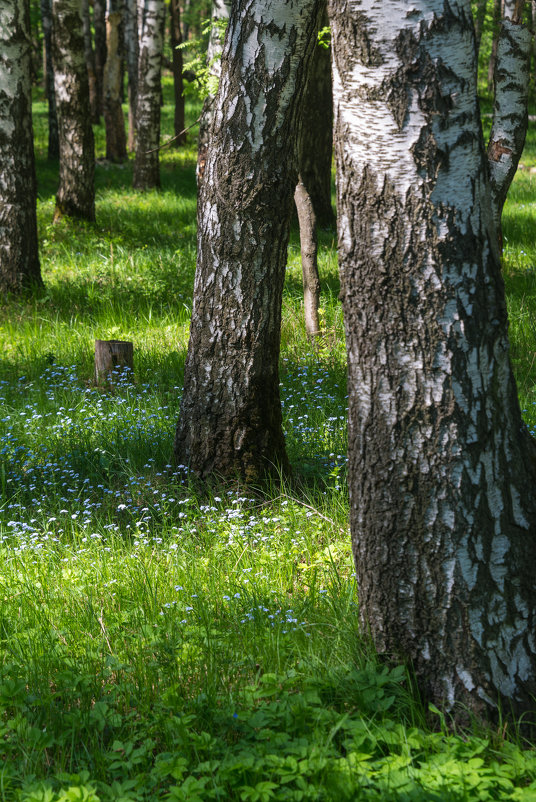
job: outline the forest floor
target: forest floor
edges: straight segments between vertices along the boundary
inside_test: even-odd
[[[195,140],[183,148],[161,150],[162,191],[140,194],[131,190],[132,165],[106,164],[102,128],[97,128],[97,223],[92,225],[67,221],[52,225],[58,165],[46,162],[46,108],[39,96],[34,107],[39,191],[38,211],[44,290],[23,300],[1,299],[0,308],[0,798],[8,802],[103,802],[240,800],[254,802],[274,800],[442,800],[536,800],[536,752],[513,725],[454,732],[438,709],[424,710],[405,667],[382,663],[359,632],[348,524],[348,502],[345,478],[346,424],[345,348],[338,289],[334,231],[321,231],[322,339],[312,348],[304,332],[298,237],[293,231],[283,309],[281,383],[285,432],[295,480],[259,490],[238,486],[203,491],[169,464],[184,367],[195,264]],[[532,122],[528,145],[506,209],[504,270],[511,321],[512,354],[526,422],[536,429],[536,176],[536,125]],[[94,339],[131,339],[135,350],[134,378],[119,377],[112,392],[95,386],[93,376]],[[171,137],[172,109],[166,83],[162,138]],[[193,104],[187,109],[191,122],[199,111]]]

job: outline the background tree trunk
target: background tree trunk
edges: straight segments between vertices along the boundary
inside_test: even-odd
[[[117,8],[118,4],[112,0],[108,0],[106,20],[106,49],[107,55],[103,78],[103,104],[106,135],[106,158],[112,161],[122,162],[127,156],[125,129],[121,98],[122,90],[122,61],[120,49],[120,29],[122,14]]]
[[[320,332],[319,310],[320,300],[320,284],[318,266],[318,253],[316,229],[316,218],[313,200],[299,175],[294,197],[299,221],[304,300],[305,325],[309,339],[314,339]]]
[[[170,34],[172,53],[172,64],[174,87],[174,134],[175,138],[174,145],[177,146],[183,145],[186,141],[186,133],[183,133],[185,126],[185,101],[183,91],[183,61],[182,50],[177,48],[182,42],[179,0],[170,0]]]
[[[198,258],[185,380],[175,444],[175,459],[201,476],[240,476],[250,482],[287,467],[280,402],[278,370],[282,291],[286,262],[290,212],[296,180],[296,132],[300,111],[299,105],[316,37],[320,8],[319,0],[303,0],[293,3],[275,3],[270,0],[239,0],[232,6],[205,174],[198,206]]]
[[[96,71],[95,64],[95,56],[92,41],[91,23],[89,9],[89,0],[83,0],[83,23],[84,49],[86,66],[88,77],[89,97],[91,117],[92,123],[99,124],[100,120],[99,102]]]
[[[54,74],[52,54],[52,0],[41,0],[41,10],[45,55],[45,91],[48,104],[48,160],[55,160],[59,158],[59,141],[55,94],[54,83]]]
[[[212,0],[212,24],[207,51],[207,64],[210,73],[214,79],[219,80],[221,73],[221,57],[223,46],[222,30],[218,23],[229,18],[231,6],[231,0]],[[203,181],[209,142],[210,130],[214,116],[215,94],[209,93],[204,103],[202,116],[199,127],[198,142],[197,175],[198,187],[200,188]]]
[[[492,40],[492,45],[488,67],[488,76],[487,81],[488,87],[488,91],[492,91],[495,71],[495,64],[496,60],[500,28],[501,12],[502,5],[501,0],[493,0],[493,17]]]
[[[467,724],[467,710],[481,717],[497,714],[497,703],[517,714],[534,707],[536,656],[536,587],[532,570],[536,562],[536,457],[534,444],[522,420],[508,354],[506,305],[493,224],[477,97],[473,24],[469,0],[416,0],[408,16],[406,0],[349,0],[344,5],[332,0],[340,268],[349,364],[349,472],[352,541],[356,564],[362,624],[380,651],[412,660],[424,696]]]
[[[161,71],[163,45],[163,34],[165,15],[164,0],[138,0],[139,51],[137,110],[136,114],[137,136],[137,144],[133,180],[134,188],[144,190],[160,187],[159,163],[160,125]]]
[[[25,287],[42,283],[38,253],[36,211],[36,186],[31,109],[30,61],[31,57],[29,7],[26,0],[16,0],[3,6],[0,30],[0,291],[18,291]]]
[[[311,198],[318,225],[327,227],[335,225],[335,217],[331,202],[331,178],[333,147],[333,111],[330,49],[317,45],[315,50],[303,103],[304,117],[299,170],[302,182]],[[321,27],[328,24],[327,13],[323,17]]]
[[[89,110],[89,89],[84,54],[82,11],[82,0],[53,0],[53,48],[55,87],[59,132],[60,154],[60,167],[59,186],[56,198],[55,221],[65,215],[95,221],[94,166],[94,141]]]
[[[127,147],[130,152],[135,151],[136,139],[136,116],[137,94],[139,50],[138,43],[137,4],[136,0],[125,0],[124,5],[125,20],[124,29],[124,47],[126,58],[128,81],[128,136]]]
[[[94,0],[93,5],[93,18],[95,41],[95,62],[99,117],[103,114],[104,108],[104,98],[103,94],[104,80],[104,69],[106,61],[106,17],[105,4],[106,0]]]
[[[476,42],[477,60],[478,62],[478,56],[480,49],[481,40],[485,17],[488,4],[488,0],[478,0],[476,12],[474,17],[475,33]]]
[[[524,146],[528,122],[528,99],[530,72],[530,61],[533,33],[528,27],[521,22],[524,0],[511,1],[506,3],[498,41],[494,81],[495,93],[492,129],[487,151],[491,182],[493,216],[497,232],[499,246],[502,251],[502,229],[501,222],[502,212],[509,188],[516,172]]]

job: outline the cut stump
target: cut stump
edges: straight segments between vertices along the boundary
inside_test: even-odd
[[[95,340],[95,380],[97,384],[114,384],[119,377],[125,379],[125,369],[127,369],[126,374],[131,380],[133,376],[133,343],[129,341],[111,340]]]

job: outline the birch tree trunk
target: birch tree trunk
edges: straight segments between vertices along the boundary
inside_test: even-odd
[[[315,49],[303,104],[303,115],[304,119],[299,170],[302,181],[311,197],[317,224],[323,227],[334,226],[335,217],[331,203],[331,176],[333,149],[333,111],[330,49],[317,45]],[[321,21],[321,27],[328,24],[327,13]]]
[[[105,4],[106,0],[94,0],[93,7],[94,8],[93,19],[95,39],[95,63],[99,118],[103,113],[104,99],[103,95],[104,79],[104,69],[106,61],[106,15]]]
[[[405,0],[348,0],[344,5],[332,0],[339,251],[349,366],[349,474],[352,542],[356,565],[362,623],[379,650],[412,660],[424,696],[466,723],[468,711],[483,717],[496,714],[498,705],[519,714],[532,706],[536,685],[536,583],[536,448],[522,420],[508,350],[506,306],[495,235],[477,98],[474,34],[469,0],[413,0],[411,15]]]
[[[198,205],[198,256],[191,327],[183,393],[175,443],[175,459],[200,476],[241,477],[250,482],[287,467],[280,402],[278,370],[282,292],[286,263],[290,213],[296,180],[296,132],[300,111],[299,106],[314,46],[321,4],[318,0],[238,0],[232,5],[205,173]]]
[[[120,28],[122,15],[118,8],[118,4],[112,0],[108,0],[106,11],[106,62],[103,75],[103,107],[106,136],[106,158],[111,161],[120,162],[127,157],[125,127],[121,100],[122,80],[122,62],[120,50]]]
[[[306,331],[310,340],[314,339],[320,332],[319,308],[320,302],[320,283],[318,267],[318,249],[316,228],[317,222],[313,200],[300,174],[294,196],[297,211],[300,231],[300,240],[304,301],[304,311]]]
[[[36,186],[31,109],[31,97],[30,64],[31,54],[29,8],[27,0],[15,0],[0,5],[0,291],[19,291],[25,287],[42,284],[38,251],[36,211]]]
[[[501,222],[502,212],[509,188],[515,175],[524,146],[528,122],[528,99],[530,72],[530,61],[533,33],[528,26],[522,23],[522,15],[524,0],[507,0],[498,41],[494,80],[495,91],[492,129],[487,151],[491,185],[493,215],[498,237],[499,246],[502,250],[502,229]]]
[[[488,4],[488,0],[478,0],[476,12],[474,19],[476,44],[477,60],[478,63],[478,56],[480,49],[481,40],[486,12]]]
[[[180,8],[178,0],[170,0],[170,34],[172,53],[172,66],[174,86],[174,134],[175,138],[174,145],[177,146],[183,145],[186,141],[185,124],[185,100],[183,92],[183,61],[182,50],[178,47],[182,42],[182,38],[180,16]]]
[[[137,109],[136,113],[137,143],[133,180],[134,188],[144,190],[160,187],[159,163],[160,123],[161,73],[165,11],[164,0],[138,0],[139,52]]]
[[[495,71],[495,65],[497,54],[499,36],[502,4],[502,0],[493,0],[493,18],[492,41],[492,45],[488,67],[488,78],[487,76],[488,91],[492,91]]]
[[[65,215],[95,221],[94,169],[95,165],[93,132],[89,113],[89,92],[84,53],[82,10],[81,0],[53,0],[53,48],[55,87],[59,132],[60,158],[59,188],[56,197],[55,221]]]
[[[48,149],[47,156],[49,160],[54,160],[59,158],[59,144],[54,82],[54,74],[52,54],[52,0],[42,0],[40,5],[42,21],[45,53],[45,90],[48,106]]]
[[[125,18],[124,33],[124,46],[126,58],[128,81],[128,134],[127,147],[130,152],[135,151],[136,137],[136,116],[137,94],[139,50],[138,43],[137,6],[136,0],[125,0],[124,5]]]
[[[231,0],[212,0],[212,24],[207,51],[207,66],[214,82],[218,83],[221,73],[221,57],[223,46],[223,33],[220,23],[230,18]],[[203,106],[203,110],[199,127],[198,144],[197,173],[198,188],[200,188],[204,177],[211,127],[215,111],[215,93],[209,92]]]

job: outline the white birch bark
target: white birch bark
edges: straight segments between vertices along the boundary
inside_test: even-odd
[[[412,660],[423,694],[465,722],[467,709],[480,716],[492,715],[499,704],[518,713],[528,709],[536,688],[536,588],[532,573],[536,560],[535,446],[522,420],[508,354],[507,315],[495,235],[477,99],[474,33],[469,0],[390,0],[350,0],[342,5],[332,0],[330,11],[333,34],[339,252],[349,365],[349,473],[352,539],[358,579],[361,618],[380,650]]]
[[[528,99],[530,72],[530,61],[533,33],[520,19],[524,2],[510,0],[506,3],[498,41],[494,80],[495,91],[492,129],[487,152],[491,183],[493,214],[499,241],[502,248],[502,235],[501,216],[508,191],[517,169],[524,145],[528,122]]]
[[[139,52],[136,118],[137,133],[137,141],[133,180],[134,188],[144,190],[160,187],[159,162],[160,122],[161,73],[165,11],[164,0],[138,0]]]
[[[56,198],[55,221],[64,215],[95,221],[94,160],[94,140],[89,111],[89,89],[84,50],[82,0],[52,0],[53,24],[53,53],[56,105],[58,120],[60,155],[60,167],[59,186]]]
[[[305,80],[314,45],[321,0],[237,0],[232,7],[223,55],[222,69],[204,179],[198,205],[198,258],[194,290],[194,300],[183,395],[175,442],[175,460],[201,476],[241,477],[247,481],[257,481],[288,466],[284,445],[278,375],[282,290],[286,263],[290,212],[296,180],[296,131]]]
[[[28,3],[24,0],[0,3],[0,291],[18,291],[27,286],[41,283],[40,267],[38,253],[36,211],[36,184],[33,145],[30,69],[31,47]]]

